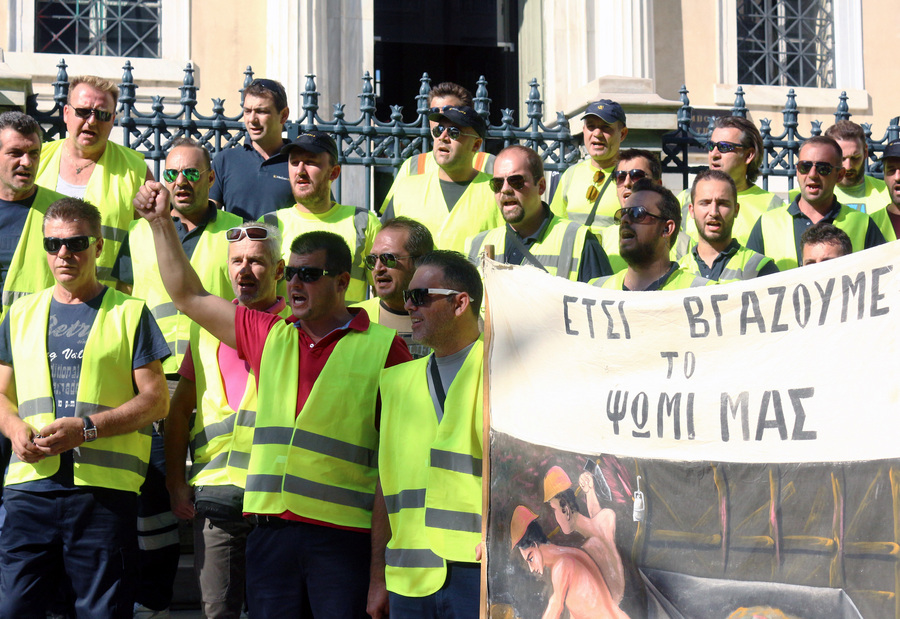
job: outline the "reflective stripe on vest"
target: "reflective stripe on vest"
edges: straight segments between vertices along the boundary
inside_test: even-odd
[[[748,257],[740,252],[732,257],[722,271],[719,281],[734,280],[742,280],[751,279],[756,277],[766,258],[766,256],[755,252]],[[738,268],[731,268],[733,266]]]
[[[336,344],[300,413],[296,414],[298,390],[299,338],[296,326],[285,322],[274,324],[267,337],[262,355],[257,413],[245,493],[244,511],[257,514],[279,514],[287,509],[300,516],[347,527],[370,528],[376,476],[378,433],[374,423],[378,380],[394,338],[394,331],[371,322],[365,332],[349,330]],[[353,385],[348,389],[336,389],[334,385]]]
[[[765,213],[760,219],[765,255],[771,257],[781,271],[796,268],[799,263],[799,248],[794,233],[794,218],[788,211],[788,206]],[[853,252],[862,251],[865,247],[865,239],[870,219],[868,215],[854,210],[842,205],[838,215],[832,224],[846,232],[851,241]]]
[[[133,348],[144,302],[107,288],[85,344],[81,372],[76,399],[75,416],[81,417],[120,406],[134,397],[132,366]],[[55,419],[55,401],[44,394],[53,393],[47,354],[47,330],[52,288],[20,300],[12,307],[9,314],[13,367],[21,369],[14,374],[17,397],[22,401],[18,416],[38,430]],[[73,449],[75,484],[138,492],[143,482],[149,460],[150,433],[146,430],[117,436],[99,438],[94,442]],[[12,485],[48,477],[59,470],[59,456],[49,457],[35,464],[24,463],[12,456],[5,484]]]
[[[474,546],[481,540],[482,460],[482,403],[483,341],[477,340],[447,392],[444,417],[438,422],[427,380],[428,357],[386,369],[381,375],[382,425],[379,474],[392,532],[386,553],[386,583],[389,591],[418,598],[439,590],[446,578],[445,561],[474,561]],[[428,461],[431,466],[411,465]]]

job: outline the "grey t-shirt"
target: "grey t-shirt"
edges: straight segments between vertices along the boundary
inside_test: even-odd
[[[450,386],[464,363],[474,343],[474,342],[458,352],[444,357],[431,356],[428,363],[429,367],[427,373],[429,390],[433,401],[439,422],[443,419],[443,403],[438,394],[439,390],[435,384],[433,372],[433,368],[436,363],[441,385],[444,395],[449,391]]]

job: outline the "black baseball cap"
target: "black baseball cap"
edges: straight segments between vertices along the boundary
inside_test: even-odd
[[[283,146],[280,151],[283,154],[288,154],[295,148],[299,148],[308,152],[315,153],[328,152],[336,161],[338,157],[338,150],[334,139],[326,132],[315,130],[311,130],[302,132],[291,142]]]
[[[428,118],[429,121],[438,121],[443,118],[459,126],[472,128],[482,138],[485,136],[487,127],[485,121],[475,109],[469,106],[445,106],[438,108],[431,108]]]
[[[889,158],[900,158],[900,139],[896,140],[893,140],[888,143],[885,148],[882,155],[882,160]]]
[[[619,121],[624,125],[626,124],[626,116],[620,104],[614,101],[607,99],[602,99],[588,105],[581,120],[589,116],[596,116],[602,120],[610,124]]]

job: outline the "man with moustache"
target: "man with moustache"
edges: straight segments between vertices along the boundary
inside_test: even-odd
[[[870,216],[878,226],[887,241],[896,241],[900,232],[900,140],[893,140],[886,145],[882,158],[882,164],[887,195],[887,207],[875,210]]]
[[[280,209],[266,214],[260,220],[279,229],[283,239],[282,254],[289,254],[291,244],[298,235],[315,230],[328,231],[340,235],[352,250],[352,264],[349,287],[346,292],[346,300],[350,303],[363,301],[366,297],[367,280],[364,259],[371,252],[375,236],[381,227],[374,214],[365,208],[339,204],[331,200],[331,183],[340,176],[341,166],[337,164],[338,150],[334,139],[326,132],[311,130],[302,133],[292,142],[285,145],[281,152],[287,156],[290,181],[295,201],[293,208]]]
[[[681,266],[698,275],[722,283],[750,279],[779,271],[772,259],[742,246],[732,235],[732,230],[741,207],[737,200],[737,192],[733,179],[722,171],[709,169],[699,172],[692,186],[688,214],[693,218],[700,238],[689,254],[680,261]]]
[[[834,194],[834,187],[846,172],[841,165],[843,154],[840,145],[830,137],[816,136],[806,140],[800,148],[797,165],[797,178],[800,192],[790,205],[764,213],[754,226],[747,243],[747,247],[772,258],[781,271],[794,268],[801,264],[801,235],[810,226],[821,221],[831,223],[845,231],[851,239],[854,252],[884,243],[884,237],[875,223],[866,214],[839,203]]]
[[[554,215],[550,208],[541,198],[546,189],[542,160],[534,150],[520,145],[511,145],[499,153],[494,163],[494,176],[490,183],[497,205],[507,225],[480,233],[467,242],[469,260],[476,264],[484,245],[495,246],[495,259],[506,264],[529,264],[552,275],[576,281],[587,282],[595,278],[613,274],[608,260],[599,242],[587,227]]]

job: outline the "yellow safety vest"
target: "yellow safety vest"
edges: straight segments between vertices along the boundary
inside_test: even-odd
[[[365,208],[334,203],[327,212],[320,214],[301,212],[296,207],[281,209],[263,215],[259,220],[277,227],[282,233],[282,251],[286,264],[290,255],[290,247],[296,237],[307,232],[321,230],[335,233],[342,237],[348,245],[352,256],[351,279],[345,298],[348,304],[365,300],[368,285],[364,259],[371,251],[375,235],[380,231],[381,226],[374,214]],[[280,282],[279,287],[280,294],[284,294],[285,284]]]
[[[897,236],[893,227],[888,210],[885,205],[885,207],[877,210],[870,214],[870,218],[874,221],[887,241],[890,242],[897,240]]]
[[[742,246],[729,258],[718,280],[719,284],[756,278],[763,267],[772,262],[771,258]],[[696,257],[692,250],[679,261],[679,266],[696,275],[701,275]]]
[[[575,222],[552,215],[541,239],[539,239],[528,248],[530,252],[549,274],[577,281],[579,267],[588,228]],[[495,260],[502,263],[506,262],[505,255],[505,243],[508,227],[504,226],[482,232],[467,241],[469,260],[476,263],[484,245],[495,245]],[[522,264],[531,264],[527,260]]]
[[[245,513],[281,515],[286,509],[302,517],[347,527],[370,528],[377,469],[378,431],[376,427],[375,414],[378,381],[394,337],[393,331],[372,322],[365,332],[349,331],[336,344],[299,415],[295,415],[298,399],[299,335],[293,323],[279,322],[273,326],[267,337],[261,360],[257,414],[244,500]]]
[[[132,370],[133,350],[144,302],[107,288],[85,345],[76,400],[75,417],[84,417],[120,406],[135,396]],[[14,304],[9,313],[12,354],[19,416],[38,431],[56,419],[56,410],[47,352],[47,335],[50,305],[53,287],[25,298]],[[144,480],[149,460],[151,439],[149,428],[117,436],[102,437],[73,449],[75,485],[138,492]],[[48,457],[34,464],[22,462],[13,453],[6,478],[7,486],[50,477],[59,470],[60,456]]]
[[[587,200],[587,190],[593,183],[593,178],[598,169],[592,165],[592,160],[588,158],[567,169],[561,177],[550,206],[554,214],[577,222],[584,226],[595,202]],[[593,232],[599,234],[603,228],[614,224],[613,216],[620,207],[618,200],[615,181],[606,182],[617,166],[603,167],[604,177],[597,187],[598,192],[606,185],[595,213],[594,219],[590,227]]]
[[[382,413],[379,474],[392,532],[386,551],[386,582],[388,590],[405,596],[423,597],[440,589],[446,578],[446,561],[474,561],[475,546],[481,541],[483,426],[483,340],[479,339],[473,346],[447,392],[442,420],[438,422],[427,379],[429,356],[384,370],[381,381]]]
[[[398,169],[392,185],[381,206],[380,213],[384,214],[394,195],[394,188],[402,183],[402,179],[408,176],[423,174],[434,171],[439,167],[434,158],[433,151],[429,151],[411,157],[404,161]],[[477,170],[492,176],[495,156],[482,151],[475,154],[472,166]]]
[[[6,278],[3,283],[1,319],[16,299],[47,288],[54,285],[54,279],[48,265],[47,255],[43,247],[43,217],[50,205],[54,202],[65,197],[57,192],[38,186],[36,194],[26,217],[25,223],[7,272]]]
[[[862,195],[851,195],[839,184],[834,187],[834,197],[841,204],[851,209],[865,213],[871,216],[875,213],[885,208],[891,201],[885,182],[882,180],[868,175],[864,175]],[[793,201],[800,193],[799,187],[789,191],[789,201]]]
[[[147,220],[142,219],[132,222],[129,234],[134,287],[133,295],[144,300],[157,322],[169,346],[170,356],[163,363],[163,369],[168,374],[175,374],[180,367],[189,339],[192,320],[176,309],[162,282],[151,228]],[[190,260],[191,264],[207,291],[211,294],[230,300],[235,298],[228,271],[228,242],[224,233],[231,227],[239,226],[243,221],[240,216],[224,211],[217,211],[215,219],[209,222],[201,234]]]
[[[624,270],[629,266],[621,256],[619,248],[619,225],[612,225],[603,229],[599,237],[602,245],[609,259],[614,274]],[[675,245],[670,249],[670,259],[676,262],[680,262],[684,257],[690,253],[694,243],[692,239],[684,232],[679,230]]]
[[[688,271],[683,268],[677,268],[658,290],[673,290],[700,287],[717,284],[716,282],[706,279]],[[607,289],[622,290],[627,269],[610,276],[598,278],[592,281],[592,285]]]
[[[123,241],[134,218],[133,198],[146,179],[147,169],[143,154],[109,140],[103,154],[95,165],[87,184],[84,196],[84,200],[96,206],[101,214],[101,229],[104,245],[100,256],[97,261],[97,275],[101,282],[112,287],[114,283],[111,272]],[[56,190],[59,176],[60,163],[63,155],[65,138],[43,144],[36,180],[39,185]]]

